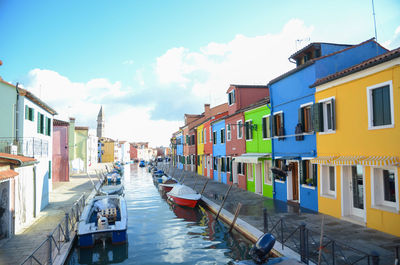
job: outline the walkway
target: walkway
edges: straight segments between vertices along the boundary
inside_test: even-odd
[[[21,233],[16,235],[9,239],[2,241],[0,247],[0,265],[14,265],[21,264],[46,238],[55,228],[65,215],[65,211],[68,211],[76,200],[84,193],[88,194],[93,190],[93,186],[87,175],[72,175],[69,182],[63,182],[53,183],[53,191],[50,192],[49,205],[41,212],[35,222]]]
[[[400,238],[372,229],[326,215],[287,204],[287,203],[263,197],[254,193],[243,190],[233,186],[226,200],[224,208],[233,214],[239,202],[243,204],[242,205],[239,215],[241,219],[262,231],[264,230],[263,208],[266,208],[268,213],[268,226],[270,230],[282,217],[284,221],[282,225],[285,231],[284,238],[302,224],[306,224],[306,226],[309,230],[309,248],[317,253],[319,245],[321,225],[322,218],[324,221],[324,235],[335,241],[336,251],[340,250],[347,259],[352,260],[363,256],[361,252],[370,254],[375,250],[380,256],[380,264],[394,264],[395,253],[393,245],[400,245]],[[194,173],[171,168],[170,171],[179,180],[184,175],[184,184],[194,188],[200,193],[207,179],[207,178]],[[203,194],[206,197],[219,205],[221,205],[229,186],[225,184],[213,181],[209,181]],[[331,248],[332,244],[323,251],[329,262],[331,252]],[[287,242],[295,247],[295,241],[299,239],[299,233]],[[279,224],[273,233],[279,240],[280,235]],[[346,262],[336,260],[337,264],[345,264]],[[327,243],[326,237],[323,243]],[[340,252],[337,256],[341,256]]]

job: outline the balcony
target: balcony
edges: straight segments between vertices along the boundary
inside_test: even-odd
[[[49,152],[49,145],[47,140],[32,137],[20,138],[4,137],[0,137],[0,152],[26,156],[35,158],[44,157],[48,156]]]

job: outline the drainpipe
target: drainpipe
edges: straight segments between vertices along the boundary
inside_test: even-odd
[[[17,98],[16,96],[15,114],[15,139],[18,144],[18,134],[19,130],[18,119],[18,108],[19,96],[18,87],[19,83],[17,82],[15,87],[16,89]]]

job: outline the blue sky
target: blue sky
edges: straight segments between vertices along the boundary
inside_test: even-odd
[[[371,1],[176,1],[22,1],[0,0],[0,60],[4,61],[0,69],[0,76],[7,81],[14,83],[19,82],[45,100],[60,113],[59,118],[65,119],[69,116],[76,116],[77,122],[94,127],[99,106],[103,105],[106,113],[109,137],[134,141],[147,140],[155,145],[168,144],[168,136],[182,124],[184,113],[202,113],[204,103],[219,104],[225,100],[225,92],[230,83],[265,84],[268,80],[293,67],[287,60],[288,56],[302,46],[314,41],[318,41],[356,44],[374,36]],[[375,0],[375,8],[379,43],[390,49],[400,46],[400,0]],[[164,128],[160,131],[156,130],[160,126]]]

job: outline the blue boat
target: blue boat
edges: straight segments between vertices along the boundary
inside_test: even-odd
[[[104,245],[107,240],[111,240],[111,243],[116,244],[121,244],[127,242],[127,207],[124,197],[117,195],[110,195],[106,196],[97,196],[90,200],[83,210],[78,226],[78,243],[80,247],[92,247],[98,241],[102,241]]]
[[[120,174],[116,172],[111,172],[113,173],[108,173],[106,177],[107,177],[107,183],[110,184],[120,184],[121,182],[121,178],[122,178]]]

